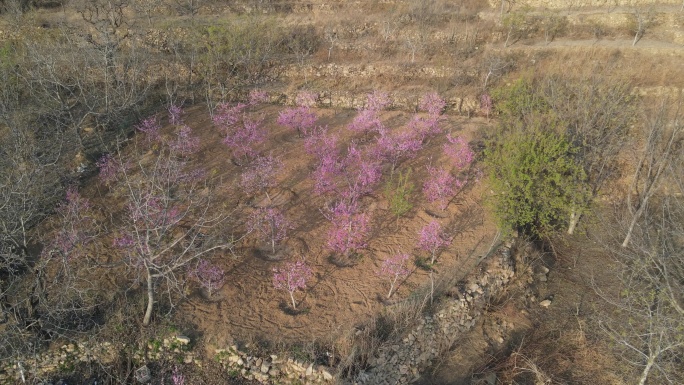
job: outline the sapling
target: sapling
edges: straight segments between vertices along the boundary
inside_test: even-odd
[[[225,284],[225,271],[218,266],[206,260],[202,259],[197,264],[189,273],[189,277],[196,281],[206,290],[209,297],[212,297],[216,290],[220,289]]]
[[[299,137],[305,136],[309,134],[311,129],[314,127],[317,120],[317,115],[308,107],[298,106],[300,107],[289,108],[280,112],[277,121],[277,123],[296,131]]]
[[[443,147],[445,153],[450,157],[454,164],[459,169],[463,169],[472,163],[475,154],[462,136],[452,137],[450,133],[447,137],[448,143],[445,143]]]
[[[331,222],[332,226],[328,233],[328,248],[346,257],[362,248],[366,247],[366,241],[369,231],[369,216],[365,213],[358,213],[357,205],[354,203],[348,203],[343,200],[330,208],[326,218]]]
[[[284,216],[280,209],[273,207],[267,208],[260,208],[253,212],[248,219],[248,223],[247,224],[249,231],[256,231],[262,235],[270,243],[272,253],[276,253],[276,244],[283,240],[287,237],[287,233],[293,226]]]
[[[383,261],[378,274],[379,276],[387,278],[390,283],[390,289],[387,296],[388,300],[393,293],[396,285],[399,280],[406,277],[411,273],[407,266],[407,263],[410,257],[409,254],[401,253],[386,257]]]
[[[422,147],[422,140],[416,131],[412,130],[391,133],[383,129],[380,134],[372,151],[374,157],[381,160],[390,162],[392,175],[398,162],[404,159],[410,159],[415,157],[417,153]]]
[[[491,112],[492,114],[493,108],[493,101],[491,97],[488,93],[483,93],[480,98],[480,108],[482,112],[486,115],[487,119],[489,119]]]
[[[169,123],[172,125],[181,125],[183,124],[182,117],[183,112],[184,112],[181,106],[175,104],[171,104],[168,109],[169,119]]]
[[[255,90],[250,91],[249,96],[249,102],[248,102],[250,106],[255,106],[269,101],[269,97],[267,92],[265,91],[255,89]]]
[[[161,126],[154,117],[150,117],[145,119],[136,126],[134,127],[139,131],[144,132],[147,142],[158,142],[161,138],[160,130]]]
[[[293,309],[296,310],[296,302],[293,294],[298,289],[306,289],[306,282],[312,277],[312,269],[302,260],[295,262],[291,262],[285,263],[283,267],[273,269],[273,284],[275,289],[280,290],[284,290],[289,293]]]
[[[270,202],[271,200],[268,189],[274,187],[277,183],[277,177],[281,172],[283,165],[282,161],[278,158],[269,155],[267,156],[257,156],[245,170],[241,176],[241,181],[240,185],[247,194],[250,195],[263,190]]]
[[[391,176],[391,177],[387,182],[384,189],[384,194],[389,203],[390,211],[398,218],[410,211],[413,205],[410,201],[414,188],[414,183],[410,180],[411,172],[409,168],[405,173],[400,172]]]
[[[245,118],[240,122],[235,123],[228,131],[223,141],[232,151],[233,155],[236,160],[241,159],[247,161],[257,155],[256,146],[265,141],[267,134],[266,130],[262,126],[262,121]]]
[[[119,179],[119,173],[123,171],[124,165],[116,157],[111,154],[105,154],[99,158],[96,162],[96,167],[98,168],[99,172],[98,176],[100,181],[107,186],[111,185]]]
[[[451,241],[446,235],[438,222],[433,220],[422,228],[419,234],[418,247],[423,250],[429,252],[431,256],[430,264],[433,265],[437,257],[439,250],[449,245]]]
[[[427,166],[428,174],[428,178],[424,183],[423,188],[423,192],[428,201],[431,203],[437,202],[443,211],[448,206],[449,198],[455,194],[457,188],[461,188],[464,182],[452,176],[448,170],[431,166]]]
[[[389,105],[391,102],[387,93],[385,93],[377,90],[367,95],[367,101],[365,106],[359,109],[357,115],[349,126],[352,131],[364,133],[373,130],[379,130],[384,128],[378,113]]]

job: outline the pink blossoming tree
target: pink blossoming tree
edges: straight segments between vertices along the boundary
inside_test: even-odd
[[[263,126],[261,120],[254,120],[245,118],[240,122],[232,126],[232,129],[227,130],[227,134],[222,142],[231,149],[234,159],[241,164],[245,164],[258,154],[256,146],[264,142],[266,138],[267,133]]]
[[[279,116],[277,120],[278,124],[282,125],[296,131],[299,137],[308,135],[315,125],[318,118],[315,112],[310,108],[316,105],[315,104],[319,94],[305,91],[304,92],[300,92],[296,98],[297,107],[292,108],[288,108],[280,112]]]
[[[248,219],[248,223],[247,224],[249,231],[256,231],[264,237],[270,245],[272,254],[276,252],[276,245],[287,237],[288,231],[293,228],[292,224],[287,220],[281,210],[277,208],[272,207],[268,208],[260,208],[253,212]]]
[[[427,166],[428,178],[424,183],[423,188],[423,193],[424,195],[430,203],[438,203],[440,208],[443,210],[447,207],[449,200],[463,184],[462,180],[457,179],[451,175],[449,171],[445,169],[431,166]]]
[[[292,308],[296,310],[296,302],[294,298],[294,292],[299,289],[305,289],[307,281],[312,277],[313,273],[310,267],[302,260],[295,262],[290,262],[286,263],[280,268],[273,268],[273,282],[274,288],[278,290],[286,290],[291,298]]]
[[[260,104],[265,103],[269,101],[269,97],[267,92],[262,90],[254,89],[254,90],[250,91],[249,96],[249,102],[248,102],[250,106],[256,106]]]
[[[463,137],[459,136],[453,137],[449,134],[447,138],[448,143],[444,143],[444,151],[453,162],[457,169],[464,169],[472,163],[474,159],[474,153]]]
[[[369,216],[364,213],[358,213],[357,205],[354,203],[348,203],[345,201],[340,201],[329,209],[329,213],[326,214],[326,218],[331,222],[332,226],[328,233],[328,240],[327,245],[331,250],[344,256],[348,256],[367,246],[366,241],[370,230],[369,223]]]
[[[161,132],[160,134],[161,127],[155,117],[150,117],[145,119],[136,126],[135,127],[137,130],[144,133],[147,141],[150,142],[157,142],[161,140]]]
[[[408,124],[409,129],[419,134],[423,140],[430,137],[440,134],[442,131],[440,124],[442,112],[447,103],[436,93],[428,93],[422,97],[419,103],[419,109],[424,112],[427,112],[427,116],[415,115]]]
[[[257,156],[246,168],[242,173],[240,185],[246,194],[251,195],[263,191],[269,200],[271,200],[267,190],[277,185],[277,176],[282,172],[283,164],[280,159],[270,155],[266,156]]]
[[[189,277],[199,283],[201,287],[207,291],[207,295],[211,298],[215,292],[221,288],[225,283],[225,271],[218,266],[206,260],[202,259],[197,264],[189,273]]]
[[[411,159],[415,157],[417,153],[422,147],[422,140],[415,131],[389,132],[385,129],[381,130],[375,146],[372,151],[375,158],[391,163],[391,173],[393,174],[397,164],[404,159]]]
[[[448,246],[451,242],[451,241],[444,232],[439,222],[433,220],[422,228],[419,234],[418,247],[423,250],[429,252],[431,256],[430,265],[434,264],[440,250],[441,249]]]
[[[384,127],[379,117],[379,112],[389,106],[391,102],[388,94],[377,90],[367,95],[367,101],[364,107],[359,109],[357,115],[349,126],[352,131],[363,133],[384,128]]]
[[[98,175],[100,182],[108,186],[116,182],[126,166],[121,163],[121,161],[111,154],[105,154],[96,161],[96,166],[99,171]]]
[[[488,93],[485,93],[481,95],[480,100],[480,108],[487,118],[488,120],[493,110],[493,101],[491,97]]]
[[[56,256],[68,261],[85,255],[87,245],[96,237],[98,225],[95,217],[95,213],[89,200],[81,195],[76,187],[73,186],[67,189],[65,201],[59,205],[56,210],[57,218],[57,228],[51,240],[43,249],[42,256],[47,259]]]
[[[378,274],[380,276],[388,279],[390,283],[390,289],[387,295],[388,300],[394,292],[395,287],[400,280],[406,278],[410,273],[407,263],[410,257],[408,254],[402,253],[386,257],[383,261]]]
[[[184,112],[181,106],[175,104],[175,103],[170,105],[168,109],[169,119],[169,123],[172,125],[182,125],[183,123],[182,116]]]
[[[200,143],[186,126],[181,126],[175,138],[160,146],[153,159],[136,162],[134,166],[120,172],[117,184],[111,188],[127,200],[125,212],[113,231],[115,235],[114,245],[119,251],[135,277],[146,285],[147,305],[143,319],[144,326],[150,323],[155,303],[160,290],[165,290],[171,299],[172,292],[179,292],[182,286],[178,273],[185,270],[196,261],[218,250],[231,248],[234,244],[232,239],[227,239],[221,226],[228,220],[228,213],[222,210],[214,210],[213,191],[218,186],[206,178],[206,173],[191,166],[192,159],[199,151]],[[137,155],[143,160],[142,154]]]

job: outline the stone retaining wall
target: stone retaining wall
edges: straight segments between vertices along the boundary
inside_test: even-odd
[[[489,299],[503,290],[514,275],[514,267],[511,255],[511,243],[498,249],[487,261],[487,268],[480,275],[467,279],[465,283],[457,285],[454,297],[446,301],[434,315],[423,317],[415,328],[401,340],[387,343],[379,349],[379,355],[370,360],[371,369],[361,373],[350,383],[361,385],[390,385],[408,384],[420,377],[420,372],[430,366],[432,361],[451,348],[458,339],[475,325]]]

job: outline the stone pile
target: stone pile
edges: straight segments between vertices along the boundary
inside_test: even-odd
[[[280,358],[276,355],[271,355],[267,357],[258,357],[239,351],[236,346],[232,346],[227,349],[216,349],[216,359],[222,364],[225,369],[246,379],[253,380],[263,383],[296,384],[320,384],[330,382],[334,379],[331,368],[301,361],[290,358]]]
[[[514,275],[513,263],[510,257],[510,245],[501,248],[492,256],[488,267],[485,272],[458,286],[454,298],[445,302],[433,316],[423,316],[413,330],[400,341],[393,341],[380,347],[378,355],[369,360],[371,368],[358,374],[351,383],[361,385],[407,384],[419,378],[419,373],[430,365],[432,361],[442,353],[449,350],[462,334],[474,327],[488,300],[502,290]]]
[[[38,355],[15,360],[0,367],[0,384],[5,384],[9,385],[23,382],[25,378],[44,377],[52,373],[70,371],[77,363],[92,362],[98,362],[106,364],[114,361],[118,355],[121,347],[107,342],[99,344],[83,343],[74,344],[72,343],[63,345],[59,348],[53,351]]]

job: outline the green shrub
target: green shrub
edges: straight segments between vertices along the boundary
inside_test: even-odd
[[[412,171],[413,170],[409,169],[404,172],[399,172],[392,175],[390,179],[386,183],[384,189],[384,194],[389,203],[390,211],[398,218],[409,212],[414,207],[410,200],[414,190],[414,184],[410,179]]]
[[[556,119],[542,115],[528,116],[528,123],[517,122],[503,130],[491,140],[485,152],[485,163],[489,170],[490,182],[495,195],[491,202],[500,226],[505,230],[516,230],[526,234],[544,237],[564,224],[577,209],[577,202],[585,202],[583,185],[586,179],[583,169],[574,157],[576,150],[569,141],[560,122]]]

